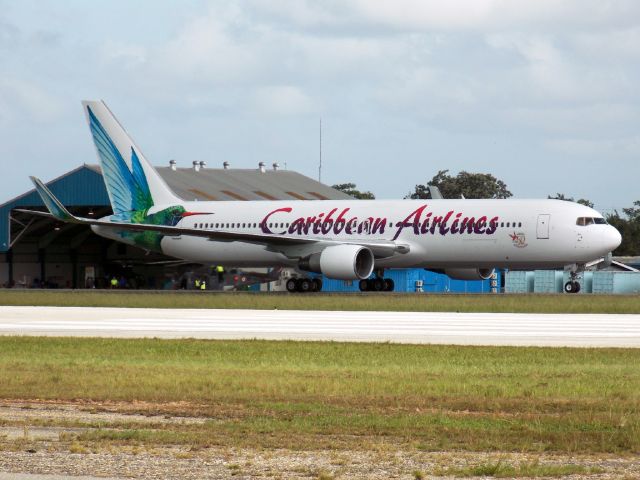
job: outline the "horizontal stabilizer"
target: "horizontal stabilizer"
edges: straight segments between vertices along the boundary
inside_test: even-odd
[[[66,222],[72,222],[76,219],[52,193],[40,179],[32,176],[30,178],[34,185],[36,190],[42,199],[49,212],[57,219]]]

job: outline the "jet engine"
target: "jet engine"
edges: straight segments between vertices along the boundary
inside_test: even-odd
[[[330,246],[318,253],[313,254],[300,260],[299,267],[302,270],[323,274],[330,278],[345,280],[359,280],[368,278],[372,273],[374,266],[374,257],[372,252],[368,248],[358,245],[343,244],[343,245]]]
[[[486,280],[490,278],[494,271],[494,269],[486,268],[453,268],[449,269],[445,269],[444,273],[452,279],[459,280]]]

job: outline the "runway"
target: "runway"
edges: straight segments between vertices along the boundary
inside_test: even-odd
[[[300,340],[413,343],[424,344],[566,346],[597,347],[640,347],[640,315],[608,314],[533,314],[404,312],[253,310],[175,309],[92,308],[76,307],[0,307],[0,335],[65,336],[138,338],[143,337],[173,338]]]

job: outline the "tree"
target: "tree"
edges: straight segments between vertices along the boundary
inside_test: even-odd
[[[345,183],[341,184],[336,184],[331,187],[349,195],[357,199],[376,199],[373,193],[369,191],[362,192],[356,189],[356,184],[352,183]]]
[[[624,214],[628,217],[629,221],[633,222],[638,223],[640,224],[640,200],[638,200],[633,203],[634,207],[628,208],[623,208],[623,210]]]
[[[607,216],[607,222],[618,230],[622,236],[622,244],[613,252],[614,256],[636,256],[640,255],[640,200],[634,202],[634,206],[630,208],[623,208],[624,217],[620,215],[617,210]]]
[[[476,173],[471,173],[464,171],[459,172],[455,177],[450,175],[448,170],[441,170],[426,184],[438,187],[444,198],[460,198],[463,194],[465,198],[473,199],[486,198],[508,198],[512,196],[505,183],[490,174]],[[415,186],[414,192],[410,193],[406,198],[416,199],[427,198],[427,186],[419,184]]]
[[[548,195],[547,199],[554,199],[574,202],[592,208],[594,207],[594,203],[589,200],[585,199],[578,199],[577,201],[572,197],[566,197],[563,193],[558,193],[557,192],[555,196]]]

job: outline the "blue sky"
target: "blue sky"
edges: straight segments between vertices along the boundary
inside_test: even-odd
[[[154,165],[165,165],[174,157],[182,167],[200,159],[215,167],[228,160],[234,167],[253,168],[260,161],[275,162],[316,178],[318,162],[318,120],[323,121],[323,181],[330,184],[351,181],[383,198],[402,198],[417,183],[424,183],[440,169],[491,173],[504,180],[517,198],[543,197],[558,192],[591,199],[600,210],[621,209],[640,199],[640,2],[596,0],[462,0],[328,1],[284,0],[254,1],[14,1],[0,0],[0,153],[5,170],[0,180],[3,201],[29,189],[29,174],[49,180],[83,163],[97,163],[80,104],[81,99],[104,99]]]

